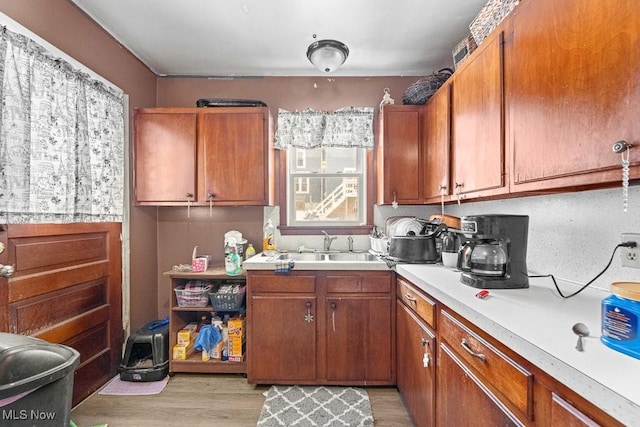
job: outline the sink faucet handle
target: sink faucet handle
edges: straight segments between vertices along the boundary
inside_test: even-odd
[[[349,252],[353,252],[353,237],[351,236],[347,236],[348,246],[348,250]]]

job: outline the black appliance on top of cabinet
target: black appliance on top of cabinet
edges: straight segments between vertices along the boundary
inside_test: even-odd
[[[461,220],[461,230],[466,238],[465,243],[461,246],[458,261],[458,268],[462,271],[460,281],[475,288],[496,289],[513,289],[529,287],[526,260],[529,216],[524,215],[482,215],[464,216]]]

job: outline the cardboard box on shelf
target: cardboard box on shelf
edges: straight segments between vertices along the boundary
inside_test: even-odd
[[[245,334],[245,319],[239,317],[237,318],[229,319],[227,322],[228,334],[229,338],[234,337],[243,337]]]
[[[186,360],[193,351],[194,349],[193,344],[186,345],[182,344],[176,344],[173,348],[173,360]]]
[[[228,360],[232,362],[241,362],[244,354],[245,348],[245,340],[243,336],[242,337],[234,336],[230,336],[228,342]]]
[[[197,335],[198,323],[194,322],[187,324],[184,328],[177,332],[177,344],[182,345],[194,345]]]

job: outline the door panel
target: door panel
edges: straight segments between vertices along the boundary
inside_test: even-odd
[[[77,404],[114,376],[120,363],[122,343],[122,291],[120,223],[80,223],[76,224],[53,224],[7,225],[1,226],[0,236],[7,248],[0,256],[3,264],[14,265],[15,271],[10,279],[0,278],[0,331],[33,336],[54,343],[60,343],[74,348],[80,352],[80,363],[74,375],[73,405]]]

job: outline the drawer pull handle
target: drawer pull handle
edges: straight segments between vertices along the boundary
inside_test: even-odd
[[[464,337],[461,341],[461,345],[464,350],[473,357],[480,359],[482,362],[486,362],[486,356],[483,354],[474,352],[469,346]]]
[[[414,298],[411,294],[407,293],[406,295],[405,293],[405,298],[410,301],[412,302],[416,302],[417,301],[416,298]]]

